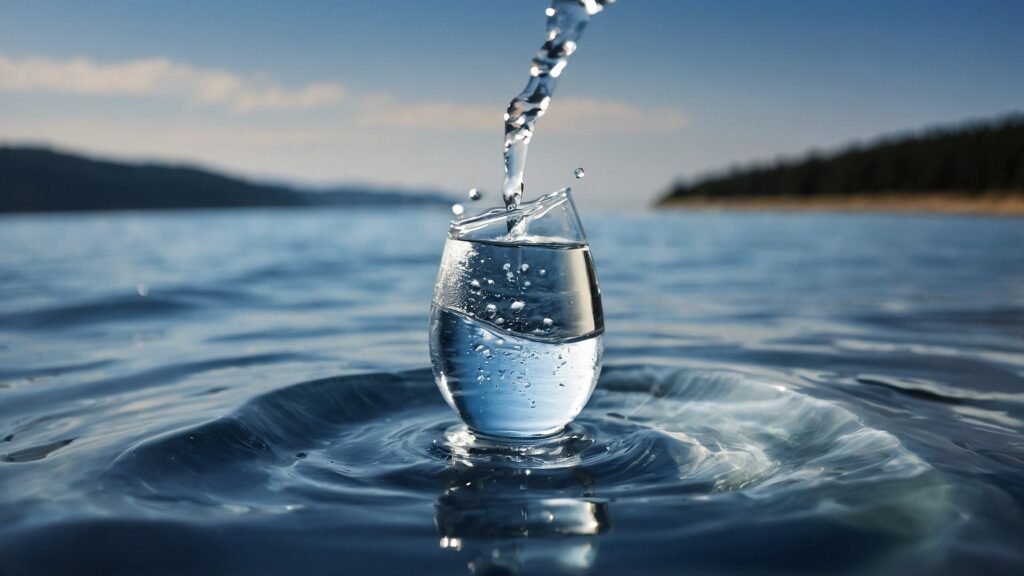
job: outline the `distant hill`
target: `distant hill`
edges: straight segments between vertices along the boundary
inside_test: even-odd
[[[840,152],[824,156],[812,155],[802,160],[734,170],[727,174],[704,178],[691,183],[679,182],[659,201],[658,205],[680,205],[705,203],[765,205],[780,202],[796,206],[821,200],[841,201],[854,198],[870,207],[874,199],[896,200],[908,210],[927,201],[950,199],[953,206],[976,200],[1002,199],[1019,207],[1024,199],[1024,116],[1013,116],[999,121],[926,131],[922,134],[882,139],[864,147],[855,146]]]
[[[324,191],[310,191],[278,185],[255,183],[192,167],[149,164],[135,164],[98,160],[42,148],[18,147],[0,147],[0,212],[82,211],[295,206],[450,205],[451,201],[440,194],[431,192],[418,193],[360,188],[342,188]]]

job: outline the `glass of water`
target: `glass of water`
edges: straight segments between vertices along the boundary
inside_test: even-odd
[[[433,296],[430,324],[430,350],[434,376],[443,397],[473,432],[490,436],[517,438],[541,437],[559,432],[580,413],[593,392],[602,365],[604,322],[599,288],[589,248],[569,189],[562,189],[509,211],[499,208],[451,224]]]

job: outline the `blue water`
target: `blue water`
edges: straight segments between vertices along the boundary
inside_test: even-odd
[[[445,214],[404,211],[242,211],[0,217],[0,573],[432,574],[549,573],[866,573],[1007,574],[1024,572],[1024,220],[998,218],[716,213],[584,216],[605,302],[605,369],[590,404],[565,434],[532,444],[499,445],[472,436],[444,403],[428,370],[427,316],[446,229]]]

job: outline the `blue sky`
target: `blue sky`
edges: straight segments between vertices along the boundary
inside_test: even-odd
[[[197,162],[243,175],[322,184],[357,181],[462,190],[480,186],[496,204],[501,176],[501,113],[526,80],[529,59],[542,41],[546,2],[529,0],[425,1],[382,0],[371,2],[0,2],[0,142],[41,142],[106,156]],[[559,85],[549,112],[538,124],[527,169],[527,197],[572,183],[580,204],[592,207],[644,206],[673,181],[742,164],[839,146],[885,134],[1024,110],[1024,3],[1015,0],[883,1],[717,1],[621,0],[593,20]],[[586,167],[587,179],[576,183],[570,174],[576,166]]]

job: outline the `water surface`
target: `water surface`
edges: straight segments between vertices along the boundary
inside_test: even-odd
[[[256,210],[3,217],[0,224],[0,433],[0,556],[3,574],[116,573],[640,573],[1012,573],[1024,571],[1024,448],[1024,219],[853,215],[661,214],[585,218],[605,303],[606,367],[590,405],[564,435],[533,445],[499,446],[471,437],[445,405],[430,377],[426,330],[431,291],[446,231],[445,214],[396,211]]]

